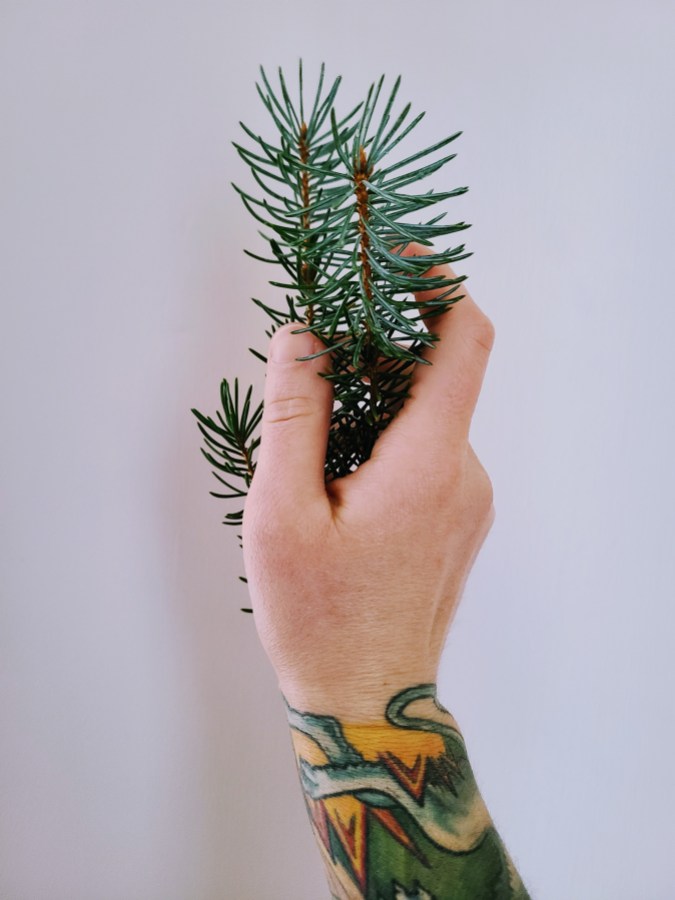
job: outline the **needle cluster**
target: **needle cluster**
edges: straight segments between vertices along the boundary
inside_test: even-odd
[[[425,276],[430,267],[459,261],[469,256],[463,244],[422,256],[401,255],[411,242],[431,247],[434,241],[470,227],[465,223],[443,223],[447,212],[435,213],[434,206],[469,190],[465,186],[441,192],[419,190],[418,182],[432,175],[456,156],[445,151],[461,131],[405,156],[399,147],[425,115],[412,115],[410,102],[396,110],[401,78],[397,78],[385,100],[382,93],[384,76],[370,86],[364,100],[345,114],[338,113],[336,103],[341,77],[326,88],[324,64],[311,103],[306,105],[301,60],[295,100],[280,67],[277,87],[272,86],[263,68],[256,88],[273,124],[273,137],[263,137],[240,122],[249,144],[233,144],[249,168],[255,185],[247,191],[233,184],[247,210],[265,229],[258,232],[268,247],[267,255],[244,251],[256,260],[275,266],[279,274],[268,282],[285,293],[286,307],[279,310],[253,297],[254,302],[272,319],[267,337],[287,322],[298,322],[298,331],[312,331],[326,347],[312,356],[328,355],[331,362],[322,376],[332,381],[335,399],[325,461],[326,481],[343,476],[368,459],[379,434],[389,425],[406,398],[414,363],[429,364],[421,352],[439,339],[432,329],[432,320],[462,297],[456,293],[465,277]],[[226,379],[221,384],[221,410],[212,418],[192,409],[207,447],[201,450],[227,492],[211,492],[215,497],[243,499],[255,472],[256,429],[262,417],[262,402],[252,411],[250,386],[241,402],[236,377],[233,390]],[[439,293],[421,309],[413,292],[432,289]],[[240,526],[244,509],[226,514],[225,523]],[[266,362],[264,354],[249,348],[256,357]]]

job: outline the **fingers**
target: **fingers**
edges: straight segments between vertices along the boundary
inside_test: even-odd
[[[292,334],[304,324],[297,322],[285,325],[275,332],[270,342],[266,373],[260,447],[254,479],[257,488],[261,483],[276,494],[293,500],[296,506],[321,496],[326,497],[324,482],[324,466],[333,400],[333,389],[330,382],[319,376],[319,372],[328,370],[327,354],[311,360],[297,361],[297,357],[307,356],[324,348],[322,343],[309,332]]]
[[[413,441],[421,435],[436,436],[445,443],[468,439],[470,426],[494,340],[494,326],[473,300],[462,284],[451,297],[462,296],[458,301],[441,314],[424,320],[429,330],[439,335],[440,340],[432,347],[425,348],[422,357],[432,365],[416,364],[411,381],[409,397],[398,417],[381,437],[383,442],[390,430]],[[416,298],[424,311],[434,309],[424,304],[447,291],[448,287],[416,293]],[[444,276],[447,280],[457,277],[449,265],[430,267],[424,277]],[[400,255],[429,255],[434,251],[420,244],[409,244]]]
[[[261,442],[254,481],[294,498],[298,504],[319,497],[326,498],[325,459],[333,402],[332,384],[318,375],[330,367],[328,355],[298,362],[297,358],[315,353],[324,347],[310,332],[292,334],[302,324],[292,323],[277,330],[271,340],[266,376]],[[408,398],[395,420],[378,439],[373,454],[375,459],[394,446],[398,450],[408,447],[412,460],[419,459],[420,438],[445,453],[451,447],[466,441],[494,339],[494,327],[461,285],[455,294],[462,297],[444,312],[426,320],[429,329],[440,336],[436,345],[425,349],[422,354],[432,365],[416,364],[412,373]],[[415,296],[424,311],[433,309],[427,302],[446,292],[448,287],[419,292]],[[424,276],[451,279],[456,277],[449,265],[431,266]],[[420,244],[408,244],[401,255],[430,255],[433,251]]]

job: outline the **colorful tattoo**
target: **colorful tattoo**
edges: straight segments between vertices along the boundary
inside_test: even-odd
[[[333,900],[529,900],[529,896],[495,828],[479,792],[466,753],[465,743],[453,717],[436,700],[436,685],[426,684],[408,688],[390,699],[382,725],[349,725],[332,717],[302,713],[288,706],[288,714],[301,783],[310,820],[325,862]]]

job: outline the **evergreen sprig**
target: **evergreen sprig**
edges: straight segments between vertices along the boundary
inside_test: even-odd
[[[271,279],[269,283],[284,290],[287,309],[278,309],[252,298],[272,321],[267,337],[287,322],[299,322],[298,331],[312,331],[326,347],[302,360],[330,354],[330,370],[321,375],[333,383],[335,401],[325,460],[326,481],[345,475],[369,458],[378,435],[387,427],[406,399],[414,363],[430,364],[420,353],[439,339],[427,323],[462,298],[457,293],[465,277],[425,276],[430,267],[467,259],[464,244],[422,256],[401,256],[411,242],[432,246],[434,240],[469,228],[467,223],[441,224],[447,213],[433,214],[436,204],[467,192],[466,186],[442,192],[405,190],[442,169],[457,154],[445,152],[461,131],[400,159],[393,153],[423,119],[424,112],[412,117],[410,102],[395,112],[401,78],[397,78],[377,116],[385,76],[370,86],[364,101],[340,118],[335,104],[342,77],[337,77],[325,92],[325,64],[321,66],[318,85],[310,107],[305,105],[302,61],[299,62],[297,99],[293,100],[281,67],[278,87],[273,88],[262,65],[257,91],[274,124],[275,136],[267,139],[240,123],[252,146],[232,142],[250,170],[258,192],[254,194],[233,184],[250,214],[267,230],[258,232],[269,246],[269,257],[245,250],[255,260],[281,267],[283,280]],[[262,402],[251,411],[251,386],[240,409],[237,378],[232,392],[226,379],[221,384],[222,412],[216,412],[217,421],[193,409],[207,447],[202,452],[230,493],[210,493],[221,498],[245,498],[255,470],[254,452],[261,440],[253,435],[262,417]],[[423,310],[412,294],[432,289],[441,292]],[[226,515],[224,524],[242,525],[243,509]],[[268,361],[261,352],[248,348],[261,361]],[[223,474],[244,483],[237,488]]]

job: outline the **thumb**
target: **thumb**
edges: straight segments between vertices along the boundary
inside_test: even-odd
[[[305,326],[298,321],[277,329],[270,340],[266,373],[260,447],[254,480],[259,477],[281,495],[303,500],[325,493],[324,466],[333,401],[333,389],[330,382],[319,376],[319,372],[328,371],[327,353],[314,359],[297,361],[297,358],[315,353],[324,348],[324,344],[309,332],[294,334],[294,330]]]

